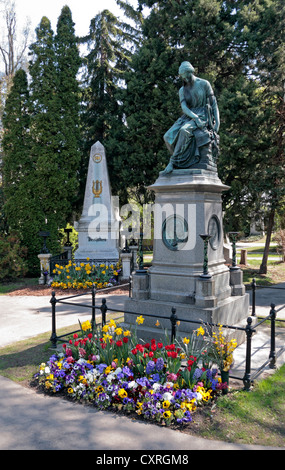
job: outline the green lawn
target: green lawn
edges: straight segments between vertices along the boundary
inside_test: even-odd
[[[200,425],[200,436],[211,439],[219,439],[224,441],[240,443],[260,445],[280,447],[285,447],[285,364],[271,376],[258,383],[251,392],[239,391],[235,391],[219,399],[215,408],[211,411],[211,415],[204,427]]]
[[[12,282],[10,282],[0,283],[0,295],[4,295],[8,293],[12,292],[21,288],[36,285],[38,285],[38,278],[21,278],[17,280]]]

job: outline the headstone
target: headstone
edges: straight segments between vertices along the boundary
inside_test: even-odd
[[[245,265],[246,267],[247,263],[247,250],[245,249],[241,249],[240,263],[241,265]]]
[[[133,276],[131,297],[125,301],[125,311],[156,316],[162,327],[169,329],[172,307],[176,309],[176,315],[180,322],[179,334],[184,336],[199,327],[199,322],[229,325],[234,327],[246,325],[246,320],[249,313],[249,296],[245,292],[242,280],[242,271],[237,267],[229,269],[225,262],[223,244],[222,193],[230,189],[218,178],[217,161],[219,153],[219,130],[220,120],[217,102],[209,82],[194,75],[194,67],[186,61],[181,64],[179,71],[182,85],[179,94],[182,114],[164,136],[165,143],[171,154],[169,162],[150,189],[155,193],[153,262],[149,270],[138,269]],[[162,332],[154,328],[157,319],[146,316],[143,326],[138,330],[140,335],[148,340],[156,336],[161,336]],[[125,324],[135,324],[136,315],[125,313]],[[244,332],[242,337],[236,338],[239,342],[245,339]],[[238,331],[232,330],[236,336]]]
[[[93,261],[101,262],[116,262],[119,258],[119,211],[116,206],[116,198],[112,197],[105,150],[104,146],[98,141],[91,147],[85,193],[82,215],[77,225],[78,235],[78,248],[74,255],[75,261],[84,261],[88,258]]]

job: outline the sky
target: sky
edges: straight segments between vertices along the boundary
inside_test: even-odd
[[[122,11],[117,5],[115,0],[14,0],[16,7],[17,22],[20,28],[26,23],[27,17],[31,22],[31,31],[34,32],[36,27],[38,26],[43,16],[45,16],[51,21],[52,29],[56,32],[56,25],[63,6],[68,5],[72,13],[73,22],[75,23],[75,33],[79,36],[85,36],[89,31],[89,27],[91,19],[102,10],[107,9],[117,16],[122,17]],[[136,4],[136,0],[131,0],[130,3]]]

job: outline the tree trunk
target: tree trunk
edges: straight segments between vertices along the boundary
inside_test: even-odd
[[[273,209],[270,214],[268,222],[267,229],[266,241],[263,255],[262,264],[261,262],[259,273],[262,274],[266,274],[267,272],[267,265],[269,250],[270,246],[270,242],[274,224],[275,210]]]

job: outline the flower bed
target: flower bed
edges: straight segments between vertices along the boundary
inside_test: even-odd
[[[88,262],[91,261],[87,258],[87,263],[75,263],[71,261],[65,266],[63,266],[56,264],[52,274],[53,276],[53,280],[50,287],[65,289],[90,289],[94,283],[96,289],[115,286],[118,282],[118,276],[121,270],[120,263],[107,265],[103,263],[97,265]]]
[[[36,377],[40,386],[46,391],[54,393],[63,392],[74,399],[92,403],[100,409],[113,409],[136,413],[144,418],[168,425],[188,423],[192,420],[192,415],[198,407],[210,402],[221,393],[225,386],[217,376],[218,370],[208,367],[213,343],[204,336],[204,331],[201,327],[192,334],[190,338],[185,338],[179,342],[164,345],[163,343],[152,339],[150,343],[138,342],[136,331],[124,330],[112,320],[102,328],[92,329],[89,321],[83,323],[79,334],[75,333],[68,343],[63,345],[63,352],[53,354],[47,363],[42,364]],[[137,323],[143,323],[143,316],[137,317]]]

